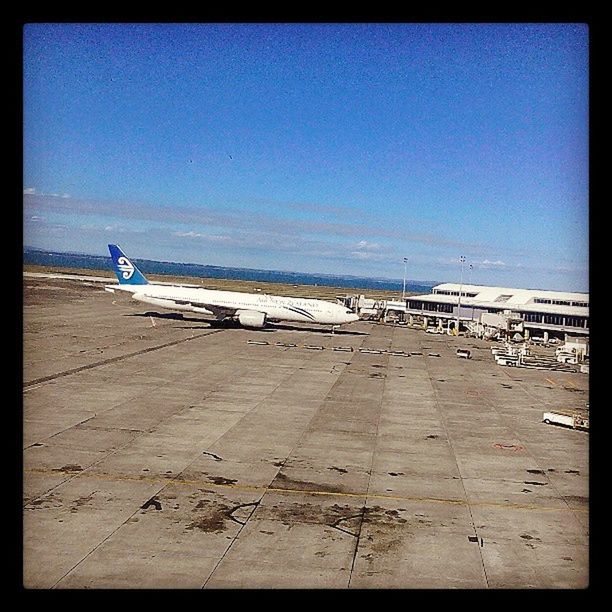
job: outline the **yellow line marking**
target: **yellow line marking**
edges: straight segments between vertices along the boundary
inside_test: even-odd
[[[545,378],[545,380],[554,386],[557,386],[557,383],[547,378]]]
[[[459,499],[427,497],[419,496],[399,496],[378,494],[323,491],[230,484],[213,483],[200,480],[188,480],[180,478],[139,475],[114,475],[102,473],[65,471],[53,469],[37,468],[24,469],[24,473],[39,474],[62,474],[111,481],[135,481],[155,483],[165,483],[169,485],[209,488],[234,489],[240,491],[260,493],[303,494],[319,496],[357,498],[361,499],[388,500],[407,502],[439,503],[444,504],[468,506],[484,506],[543,511],[558,511],[589,512],[589,508],[550,507],[508,502],[486,501],[470,501]]]

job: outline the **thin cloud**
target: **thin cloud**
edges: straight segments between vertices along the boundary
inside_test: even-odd
[[[471,252],[477,252],[490,249],[485,245],[469,244],[427,234],[416,234],[388,228],[365,224],[281,219],[277,216],[257,211],[249,212],[243,210],[229,211],[220,213],[205,206],[191,207],[180,206],[176,207],[158,206],[148,204],[69,198],[37,193],[24,194],[24,208],[38,212],[45,211],[75,215],[107,215],[123,221],[130,219],[150,222],[169,223],[169,218],[175,223],[231,229],[247,230],[254,226],[274,227],[279,233],[296,237],[305,234],[328,234],[332,236],[356,237],[369,236],[423,244],[436,247],[451,247]]]
[[[42,197],[67,199],[71,198],[70,194],[64,193],[47,193],[39,192],[33,187],[25,187],[23,190],[23,195],[37,195]]]
[[[320,203],[287,203],[286,207],[290,209],[305,212],[310,212],[320,214],[331,214],[336,216],[340,216],[350,214],[354,212],[350,206],[344,205],[335,205]]]
[[[357,249],[370,251],[375,250],[377,250],[376,251],[381,249],[381,245],[377,243],[373,243],[363,240],[357,244]]]
[[[383,251],[388,251],[388,249],[384,249],[379,243],[372,242],[365,240],[360,240],[351,252],[350,250],[350,257],[363,261],[381,261],[387,258]]]
[[[193,238],[202,239],[206,241],[215,242],[231,242],[232,238],[228,236],[222,235],[213,235],[203,234],[198,232],[192,231],[183,232],[181,231],[177,231],[172,233],[173,236],[187,238]]]
[[[494,261],[484,260],[481,262],[475,262],[474,265],[476,267],[488,269],[495,269],[506,268],[510,267],[508,264],[500,260]],[[511,267],[517,268],[515,267],[520,267],[520,263]]]
[[[379,253],[375,253],[366,251],[353,251],[350,255],[356,259],[363,260],[371,260],[380,261],[386,259],[386,256]]]

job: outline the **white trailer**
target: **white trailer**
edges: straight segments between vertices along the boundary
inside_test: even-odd
[[[496,361],[497,365],[514,367],[520,366],[519,356],[505,355],[496,356]]]
[[[551,412],[544,412],[542,421],[547,424],[552,424],[561,425],[575,429],[588,430],[589,428],[589,418],[576,414],[566,414]]]
[[[578,362],[579,356],[575,352],[571,351],[567,351],[562,351],[556,352],[556,358],[557,362],[562,363],[575,365],[579,363]]]

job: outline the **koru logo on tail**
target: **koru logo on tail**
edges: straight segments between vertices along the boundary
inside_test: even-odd
[[[122,274],[123,279],[128,280],[131,278],[134,272],[134,266],[126,257],[122,256],[117,259],[117,265]]]

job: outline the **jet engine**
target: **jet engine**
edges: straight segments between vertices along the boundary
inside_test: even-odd
[[[235,319],[242,325],[248,327],[260,328],[264,327],[266,320],[266,314],[261,312],[249,310],[237,310],[235,314]]]

